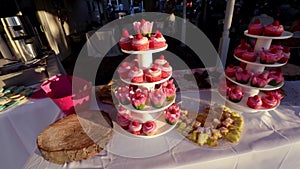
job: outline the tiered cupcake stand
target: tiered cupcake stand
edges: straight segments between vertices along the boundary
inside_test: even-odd
[[[250,85],[250,81],[248,84],[242,84],[236,81],[235,78],[231,78],[225,75],[227,79],[237,85],[242,87],[243,88],[244,96],[242,100],[238,103],[235,103],[231,101],[227,98],[226,99],[227,104],[231,107],[245,112],[249,112],[268,111],[276,109],[280,104],[280,102],[274,107],[269,109],[265,108],[253,109],[247,106],[247,98],[256,95],[262,96],[265,94],[264,93],[260,91],[270,91],[279,89],[284,85],[284,81],[276,86],[266,85],[266,86],[262,88],[254,87]],[[293,34],[289,32],[285,31],[284,31],[282,35],[277,37],[263,36],[253,35],[248,33],[248,29],[243,34],[251,38],[257,38],[254,49],[255,52],[259,52],[263,49],[262,48],[266,49],[266,50],[270,48],[273,39],[279,40],[282,39],[286,39],[291,38]],[[259,57],[256,58],[258,59],[254,62],[250,62],[242,59],[236,56],[234,56],[236,59],[242,62],[247,64],[246,69],[254,73],[261,73],[265,71],[265,68],[270,67],[279,67],[284,66],[287,62],[283,63],[265,64],[260,63]]]
[[[123,129],[122,133],[123,133],[130,136],[144,138],[149,139],[147,138],[152,138],[160,136],[165,134],[172,130],[176,125],[176,124],[171,125],[166,122],[164,110],[165,110],[172,105],[175,101],[176,97],[174,99],[170,101],[166,101],[162,107],[160,108],[156,108],[149,105],[146,105],[142,110],[138,110],[134,108],[131,104],[127,105],[123,105],[126,109],[130,111],[133,119],[138,120],[143,123],[150,120],[155,121],[157,126],[157,130],[156,134],[150,136],[144,135],[136,135],[132,134],[128,131],[126,131]],[[121,49],[124,53],[130,54],[133,55],[137,55],[138,62],[139,68],[144,69],[149,68],[152,64],[153,60],[152,55],[153,53],[157,53],[163,51],[167,49],[168,45],[165,46],[165,47],[157,49],[152,50],[150,49],[146,51],[129,51]],[[134,83],[128,80],[129,79],[124,79],[120,78],[120,80],[124,83],[128,85],[131,85],[139,87],[144,87],[148,89],[149,91],[154,90],[156,85],[161,84],[169,80],[172,76],[172,73],[170,76],[159,81],[153,82]]]

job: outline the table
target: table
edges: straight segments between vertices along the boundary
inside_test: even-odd
[[[286,169],[297,168],[300,166],[299,156],[300,152],[300,123],[299,119],[300,107],[299,100],[300,92],[299,81],[287,81],[283,88],[288,95],[277,109],[273,111],[256,113],[242,113],[245,121],[244,133],[238,145],[224,149],[211,149],[198,146],[186,140],[179,140],[173,139],[177,132],[173,131],[156,139],[137,140],[125,137],[116,131],[112,141],[107,145],[106,150],[101,152],[92,158],[78,162],[73,162],[62,165],[58,165],[47,161],[42,158],[36,149],[23,168],[27,169],[32,168],[104,168],[114,169],[125,168],[182,168],[208,168],[212,169],[227,168],[249,169],[258,168]],[[194,91],[182,91],[182,96],[193,100],[198,93]],[[205,99],[209,90],[202,90],[200,93],[200,99]],[[170,146],[167,151],[160,151],[161,148],[167,148],[164,146]],[[138,158],[140,154],[144,154],[146,158]],[[108,107],[101,107],[108,110]]]
[[[0,112],[0,143],[1,147],[0,156],[0,168],[13,169],[22,168],[30,156],[36,148],[36,139],[39,133],[53,121],[60,111],[58,107],[48,98],[43,98],[45,99],[30,100],[23,104],[15,108],[10,109],[6,111]]]

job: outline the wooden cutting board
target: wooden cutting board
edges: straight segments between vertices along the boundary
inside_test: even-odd
[[[60,164],[67,162],[75,161],[79,161],[91,157],[100,152],[111,139],[113,129],[111,120],[107,114],[103,112],[95,111],[87,111],[77,114],[72,114],[61,119],[53,123],[40,133],[37,139],[37,144],[40,151],[43,157],[48,161]]]

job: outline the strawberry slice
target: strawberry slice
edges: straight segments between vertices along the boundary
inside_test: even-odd
[[[131,35],[129,33],[125,28],[122,33],[122,36],[125,37],[129,37]]]
[[[280,24],[278,20],[275,20],[273,23],[274,26],[279,26]]]
[[[160,55],[159,59],[165,59],[165,56],[164,55]]]
[[[136,39],[140,40],[144,37],[140,34],[137,34],[136,37]]]

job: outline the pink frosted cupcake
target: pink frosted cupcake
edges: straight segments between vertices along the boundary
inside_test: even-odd
[[[172,125],[176,123],[180,117],[180,110],[179,106],[175,103],[173,103],[169,108],[165,110],[165,118],[167,123]]]
[[[172,79],[168,81],[163,83],[162,85],[162,89],[163,91],[166,95],[167,102],[168,101],[170,101],[174,99],[176,94],[176,88],[174,84],[173,83],[173,79]]]
[[[234,66],[233,64],[230,64],[230,65],[226,67],[225,72],[225,74],[229,77],[235,77],[235,73],[239,70],[241,70],[243,69],[238,66]]]
[[[155,82],[161,80],[161,76],[162,72],[160,68],[156,65],[154,65],[150,68],[145,70],[145,78],[147,82]]]
[[[144,80],[144,74],[143,70],[138,68],[139,67],[134,67],[133,69],[129,71],[128,78],[132,81],[130,82],[137,83],[142,83]]]
[[[167,64],[167,60],[165,60],[165,56],[163,55],[159,55],[161,56],[157,59],[155,59],[154,64],[159,65],[157,66],[162,67],[166,62]]]
[[[283,73],[280,71],[271,71],[269,72],[269,76],[270,82],[269,80],[269,85],[276,86],[280,84],[280,83],[284,81]]]
[[[251,86],[261,88],[265,87],[270,81],[270,79],[268,77],[269,73],[267,72],[265,73],[260,73],[253,76],[251,80]]]
[[[284,63],[288,62],[288,61],[290,57],[290,48],[289,47],[285,47],[282,51],[283,57],[277,62],[280,63]]]
[[[272,95],[265,95],[267,96],[262,96],[261,101],[262,99],[262,106],[268,109],[273,108],[276,106],[277,106],[278,102],[278,100]]]
[[[161,33],[160,31],[159,33],[158,29],[155,34],[152,36],[151,37],[149,45],[150,50],[151,49],[155,49],[162,48],[166,46],[166,40]]]
[[[255,62],[257,58],[257,53],[252,50],[249,50],[243,53],[241,58],[246,61],[253,62]]]
[[[163,91],[162,89],[157,89],[153,90],[153,91],[149,93],[149,97],[152,105],[153,107],[158,108],[162,107],[164,103],[166,100],[166,95]]]
[[[124,79],[128,78],[128,74],[131,69],[131,67],[129,63],[127,62],[122,62],[120,66],[117,71],[120,77]]]
[[[125,114],[129,115],[129,118],[131,116],[131,112],[123,106],[121,106],[123,105],[119,106],[118,111],[119,114],[124,116]]]
[[[127,30],[123,30],[121,40],[120,38],[119,44],[121,48],[121,49],[129,51],[132,50],[132,35],[131,37]]]
[[[267,95],[273,95],[277,100],[281,101],[284,97],[284,96],[283,92],[279,89],[272,91],[265,91],[263,92]]]
[[[278,61],[283,57],[282,51],[278,50],[274,48],[271,50],[265,50],[263,49],[260,54],[260,62],[266,64],[273,64]]]
[[[244,95],[243,90],[242,92],[242,88],[241,88],[235,87],[237,88],[233,88],[229,93],[229,100],[233,102],[237,103],[241,101]]]
[[[236,81],[243,84],[247,84],[248,83],[250,78],[252,77],[253,73],[247,70],[239,70],[241,71],[237,71],[235,75],[236,77]]]
[[[147,121],[147,122],[143,124],[142,130],[144,134],[148,136],[155,135],[157,131],[157,126],[155,122],[153,121]]]
[[[128,128],[131,133],[136,135],[140,135],[142,130],[142,123],[141,122],[137,120],[133,120],[130,124]]]
[[[129,87],[127,86],[121,86],[120,88],[119,86],[115,92],[115,95],[118,101],[123,105],[128,105],[130,102],[129,91]]]
[[[166,78],[170,77],[172,73],[172,68],[168,62],[167,62],[161,67],[162,71],[162,75],[161,76],[163,79]]]
[[[145,107],[148,95],[148,91],[147,90],[139,89],[134,90],[136,91],[131,91],[130,98],[131,98],[131,102],[134,108],[138,110],[142,110]]]
[[[138,34],[133,38],[132,42],[132,46],[133,50],[137,51],[141,51],[148,50],[149,48],[149,43],[148,38],[144,37],[140,34]]]
[[[124,129],[127,130],[131,122],[131,118],[129,114],[124,114],[122,115],[118,113],[117,116],[117,121],[120,126]]]
[[[252,108],[253,109],[257,109],[261,108],[262,104],[262,102],[261,98],[257,95],[256,95],[252,97],[250,97],[248,98],[247,103],[248,107]]]

